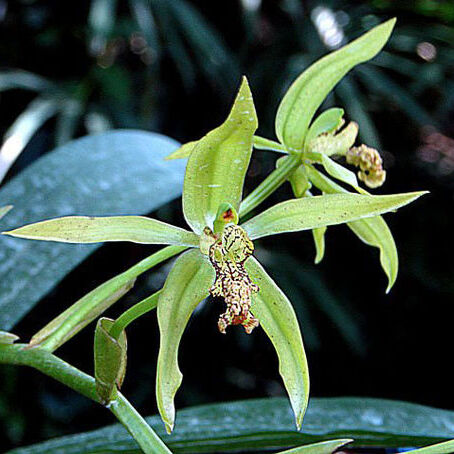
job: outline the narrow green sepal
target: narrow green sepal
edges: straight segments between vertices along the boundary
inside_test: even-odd
[[[325,250],[325,235],[327,228],[328,227],[320,227],[322,228],[317,228],[312,230],[312,233],[316,250],[316,253],[314,261],[315,264],[319,264],[322,260],[324,256]]]
[[[272,140],[264,138],[260,136],[254,135],[253,140],[253,145],[255,149],[269,151],[274,151],[279,153],[288,154],[289,152],[284,145],[281,144]]]
[[[302,150],[308,127],[315,113],[331,90],[353,67],[374,57],[385,45],[393,29],[396,19],[391,19],[375,27],[357,39],[340,49],[325,56],[306,69],[292,84],[280,103],[276,116],[275,125],[276,135],[281,143],[285,144],[289,150],[297,152]]]
[[[252,295],[252,303],[251,310],[253,314],[259,321],[261,326],[271,341],[276,351],[279,361],[279,371],[290,399],[295,418],[296,427],[300,431],[308,402],[309,394],[309,371],[302,338],[297,318],[293,308],[287,297],[266,272],[255,258],[251,257],[245,262],[245,267],[252,280],[259,288],[258,293]]]
[[[104,406],[116,398],[117,389],[121,388],[126,373],[127,353],[127,344],[125,330],[120,335],[118,340],[111,336],[109,331],[115,321],[104,317],[99,319],[95,330],[94,349],[94,370],[96,390]]]
[[[165,161],[166,160],[185,159],[189,157],[192,152],[197,144],[198,144],[199,140],[195,140],[197,141],[192,141],[184,144],[176,150],[169,155],[165,157]]]
[[[384,219],[380,216],[376,216],[370,218],[362,219],[346,223],[348,227],[353,231],[358,238],[368,245],[378,248],[380,252],[380,263],[388,279],[388,285],[385,293],[389,293],[396,280],[398,272],[398,255],[396,245],[392,234]],[[316,187],[328,194],[343,193],[349,193],[345,189],[321,173],[311,166],[305,166],[309,177]]]
[[[174,397],[182,382],[182,374],[178,365],[178,350],[182,335],[192,313],[200,302],[209,295],[209,289],[215,280],[215,272],[207,257],[203,256],[199,250],[194,249],[186,252],[178,257],[175,263],[170,271],[158,300],[157,315],[160,334],[160,344],[157,364],[156,379],[156,398],[159,412],[168,433],[172,432],[175,421],[175,410]]]
[[[225,122],[217,128],[211,131],[198,141],[188,160],[184,181],[183,196],[183,212],[187,222],[195,233],[200,234],[206,226],[212,228],[219,206],[223,202],[229,203],[238,210],[242,196],[243,186],[252,151],[253,137],[258,125],[257,117],[251,91],[246,78],[244,77],[229,115]]]

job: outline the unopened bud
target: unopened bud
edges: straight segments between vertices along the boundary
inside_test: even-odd
[[[376,188],[382,185],[386,178],[386,172],[383,168],[383,162],[379,153],[376,149],[363,145],[351,148],[347,153],[346,156],[347,163],[359,167],[358,178],[371,188]]]

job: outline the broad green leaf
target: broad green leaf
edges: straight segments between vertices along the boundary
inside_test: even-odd
[[[428,446],[415,450],[407,451],[407,454],[452,454],[454,451],[454,439],[449,441],[440,443]]]
[[[117,389],[120,389],[123,382],[126,370],[127,352],[127,344],[125,331],[122,331],[118,339],[111,336],[109,331],[115,321],[104,317],[99,319],[95,330],[94,347],[94,371],[96,391],[102,402],[106,405],[116,397],[117,393]]]
[[[0,207],[0,219],[4,217],[13,207],[12,205],[6,205],[8,206]]]
[[[198,246],[198,237],[193,233],[166,223],[150,218],[139,216],[122,216],[100,217],[72,216],[43,221],[21,227],[14,230],[1,233],[20,238],[71,243],[93,243],[115,241],[127,241],[146,244],[171,244],[189,246]]]
[[[15,341],[19,339],[19,336],[15,335],[15,334],[3,331],[0,331],[0,344],[13,344]]]
[[[253,145],[255,149],[274,151],[281,153],[288,154],[288,150],[281,144],[272,140],[268,139],[258,136],[254,135],[253,141]]]
[[[279,452],[278,454],[331,454],[335,451],[349,443],[353,442],[353,439],[339,439],[335,440],[330,440],[311,444],[299,447],[292,449]]]
[[[343,108],[330,108],[319,115],[314,121],[310,127],[308,131],[307,135],[305,139],[305,143],[308,144],[317,137],[322,134],[331,133],[335,131],[341,126],[343,118],[344,112]]]
[[[371,447],[392,448],[408,446],[419,446],[452,439],[454,420],[454,412],[405,402],[367,398],[342,398],[311,398],[301,432],[295,431],[292,411],[286,398],[254,399],[234,402],[213,404],[183,409],[178,413],[178,430],[168,436],[165,432],[159,416],[148,417],[147,421],[174,453],[207,453],[231,451],[247,452],[269,448],[282,449],[337,438],[354,438],[353,447]],[[8,454],[61,454],[85,454],[89,452],[111,452],[133,454],[140,454],[137,444],[123,426],[116,424],[89,432],[61,437],[31,446],[13,450]]]
[[[192,141],[185,144],[184,144],[179,148],[166,157],[165,160],[184,159],[188,158],[192,152],[199,141]]]
[[[368,217],[376,216],[380,214],[395,210],[417,199],[427,192],[417,192],[379,196],[375,196],[359,194],[331,194],[291,200],[279,203],[251,219],[242,226],[246,231],[251,239],[255,239],[280,233],[299,231],[304,230],[345,223]]]
[[[197,250],[193,250],[185,253],[177,259],[168,276],[158,301],[157,314],[160,333],[160,345],[157,365],[156,394],[158,408],[168,433],[173,430],[175,419],[175,412],[174,397],[182,381],[182,374],[178,366],[178,352],[179,344],[185,328],[193,311],[202,300],[208,296],[209,289],[214,282],[215,272],[208,259]]]
[[[259,321],[261,326],[272,342],[279,359],[279,371],[290,399],[295,418],[297,429],[301,429],[309,397],[309,375],[307,362],[302,339],[297,319],[291,303],[282,291],[274,282],[255,258],[251,257],[245,264],[246,269],[255,284],[259,285],[259,292],[252,297],[251,311]]]
[[[371,246],[379,248],[380,252],[380,263],[388,278],[388,286],[386,291],[389,292],[393,285],[397,277],[398,269],[398,255],[396,246],[391,231],[384,220],[381,216],[377,216],[346,223],[348,226],[362,241]],[[316,170],[311,166],[306,166],[306,170],[312,182],[321,190],[326,193],[348,193],[345,189],[338,185],[327,177]]]
[[[317,264],[321,262],[324,256],[325,250],[325,235],[327,228],[328,227],[322,227],[320,228],[316,228],[312,230],[312,233],[316,250],[316,254],[315,258],[314,263]]]
[[[327,173],[331,176],[343,182],[348,184],[356,189],[359,185],[355,174],[351,171],[347,169],[330,158],[322,153],[321,157],[323,166]]]
[[[1,220],[1,230],[10,230],[20,225],[33,222],[37,219],[47,219],[81,213],[92,216],[147,214],[177,197],[181,194],[185,164],[181,161],[164,162],[163,158],[180,145],[176,142],[162,135],[140,131],[129,130],[103,133],[76,140],[46,154],[29,166],[0,189],[0,206],[11,204],[16,207]],[[101,245],[81,245],[29,241],[0,235],[0,328],[9,330],[47,293],[68,273]]]
[[[371,30],[351,43],[317,61],[301,74],[293,83],[282,100],[276,115],[276,134],[280,141],[290,149],[296,151],[302,149],[308,127],[313,116],[327,95],[333,88],[353,67],[374,57],[383,47],[387,41],[395,24],[395,19],[391,19]]]
[[[183,210],[187,222],[196,233],[200,234],[206,225],[211,228],[219,206],[222,202],[229,203],[238,211],[241,199],[245,175],[249,164],[252,148],[253,135],[257,127],[257,119],[252,97],[247,80],[244,77],[232,109],[226,121],[219,127],[210,132],[200,140],[189,157],[184,181],[183,200]]]

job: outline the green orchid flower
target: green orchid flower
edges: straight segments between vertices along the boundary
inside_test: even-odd
[[[223,124],[195,142],[185,145],[185,155],[189,155],[184,181],[182,202],[184,216],[191,231],[146,217],[135,216],[87,217],[74,216],[48,220],[25,226],[5,233],[12,236],[29,239],[78,243],[129,241],[138,243],[175,245],[179,254],[161,291],[150,299],[149,307],[157,307],[160,341],[157,367],[156,394],[159,411],[169,433],[173,430],[175,419],[174,397],[182,382],[182,374],[178,366],[178,351],[181,338],[191,315],[200,302],[210,295],[225,298],[226,309],[217,322],[220,332],[225,333],[229,325],[242,325],[248,334],[260,326],[270,338],[279,359],[279,370],[294,412],[297,429],[301,427],[309,396],[309,373],[300,327],[291,303],[282,291],[253,256],[254,240],[276,234],[326,228],[326,226],[354,222],[375,217],[403,206],[418,198],[423,192],[377,196],[360,193],[340,193],[298,198],[282,202],[260,213],[243,223],[240,218],[256,207],[276,184],[273,178],[267,180],[242,201],[244,181],[250,160],[258,121],[251,92],[247,81],[244,77],[230,113]],[[283,136],[289,144],[303,143],[306,131],[301,133],[284,122]],[[301,165],[301,155],[294,154],[282,164],[281,169],[287,169],[286,177]],[[295,118],[289,115],[289,121]]]
[[[178,257],[168,276],[160,295],[157,306],[158,320],[161,337],[157,371],[156,391],[159,410],[169,432],[173,429],[175,418],[174,397],[183,380],[177,361],[179,343],[190,316],[199,303],[211,294],[225,298],[228,310],[220,316],[219,327],[223,333],[230,324],[242,324],[248,333],[259,324],[270,338],[278,354],[280,371],[294,410],[297,427],[301,426],[308,399],[309,387],[308,368],[300,329],[291,303],[253,256],[253,240],[275,234],[311,229],[348,222],[394,210],[416,199],[421,193],[374,196],[355,194],[340,194],[290,200],[276,205],[257,215],[241,225],[237,225],[241,203],[243,184],[251,156],[254,133],[258,127],[254,104],[247,80],[244,78],[230,114],[225,122],[198,142],[189,159],[184,180],[183,211],[192,232],[154,219],[136,216],[90,217],[73,216],[38,222],[4,233],[22,238],[73,243],[87,243],[113,241],[129,241],[138,243],[179,245],[192,248]]]
[[[277,159],[277,168],[254,192],[262,197],[248,197],[241,206],[241,214],[248,212],[257,206],[268,195],[286,181],[290,182],[295,198],[313,197],[312,187],[324,194],[344,194],[349,192],[336,182],[332,178],[352,188],[360,194],[368,194],[359,184],[357,178],[370,188],[375,188],[382,185],[386,177],[378,151],[364,145],[353,147],[360,127],[353,121],[344,127],[344,110],[340,108],[331,108],[323,112],[313,121],[314,115],[327,95],[349,70],[375,57],[387,41],[397,20],[391,19],[372,29],[352,42],[318,60],[297,77],[283,97],[277,110],[275,122],[276,141],[254,135],[254,149],[272,151],[288,156]],[[391,231],[381,216],[377,216],[346,223],[358,238],[368,245],[378,248],[380,252],[380,263],[388,279],[387,293],[396,281],[398,269],[398,257],[397,250]],[[315,263],[319,263],[323,258],[325,251],[325,235],[327,228],[323,226],[312,230],[316,250]],[[183,145],[166,159],[188,158],[198,141],[193,141]],[[358,168],[357,175],[339,163],[339,158]]]

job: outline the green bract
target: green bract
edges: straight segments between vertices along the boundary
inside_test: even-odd
[[[102,402],[106,404],[113,400],[116,396],[117,387],[120,388],[123,382],[126,373],[127,345],[126,336],[125,331],[121,332],[118,339],[113,338],[110,333],[110,329],[114,323],[114,321],[103,317],[99,319],[95,330],[94,349],[94,372],[96,383],[96,390]]]
[[[143,301],[126,312],[114,323],[104,321],[98,326],[95,347],[97,389],[102,401],[107,401],[115,395],[115,387],[124,376],[125,356],[120,334],[129,323],[157,305],[160,342],[157,368],[156,393],[159,411],[168,431],[173,429],[175,421],[174,397],[183,379],[177,363],[179,344],[190,316],[199,303],[210,294],[224,297],[228,310],[220,316],[219,328],[222,333],[228,325],[242,324],[248,334],[260,324],[274,345],[279,361],[279,370],[293,407],[297,428],[301,427],[309,396],[309,375],[301,331],[290,301],[252,255],[254,246],[251,240],[277,234],[312,229],[317,247],[317,262],[323,257],[325,226],[346,223],[366,243],[380,248],[382,264],[392,286],[397,272],[397,257],[393,240],[384,222],[378,215],[395,210],[415,200],[425,192],[377,196],[373,196],[358,188],[356,176],[329,157],[335,155],[344,156],[356,139],[357,125],[352,122],[341,132],[343,109],[335,108],[324,112],[310,125],[313,115],[331,88],[355,65],[371,58],[383,47],[395,22],[389,20],[344,48],[314,64],[297,79],[283,99],[277,114],[276,131],[281,143],[254,136],[258,124],[251,92],[247,80],[243,79],[232,109],[225,122],[199,140],[185,145],[168,158],[189,157],[184,179],[183,212],[192,232],[152,219],[136,216],[120,216],[100,218],[68,217],[39,222],[4,233],[17,237],[52,241],[82,243],[118,241],[173,245],[162,250],[96,289],[54,320],[32,338],[31,345],[52,351],[98,316],[130,288],[138,275],[160,262],[189,248],[194,248],[177,258],[160,293]],[[274,172],[242,201],[243,184],[250,160],[253,144],[258,148],[293,154],[283,158]],[[291,182],[296,198],[275,205],[238,226],[238,214],[245,216],[286,180]],[[315,169],[314,165],[322,165],[329,175],[359,190],[360,194],[348,192]],[[323,195],[313,196],[309,191],[312,183]]]

